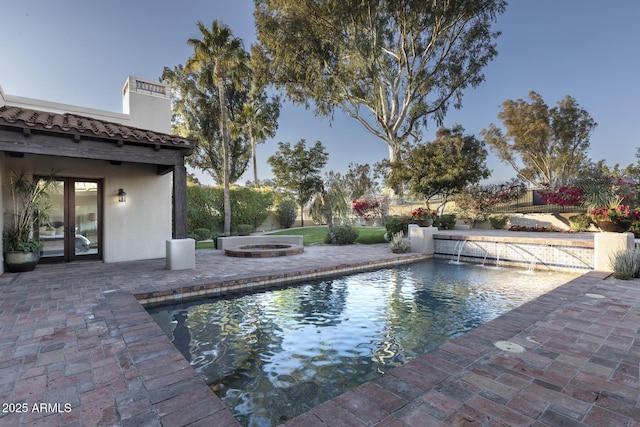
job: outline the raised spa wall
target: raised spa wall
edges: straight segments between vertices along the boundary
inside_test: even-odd
[[[451,235],[438,233],[434,235],[434,257],[456,261],[483,264],[487,266],[504,266],[521,267],[527,269],[562,271],[586,271],[594,269],[594,241],[585,241],[538,238],[534,239],[520,238],[514,241],[513,237],[461,235]]]
[[[491,235],[475,235],[471,233],[450,233],[438,230],[434,227],[418,227],[410,224],[409,231],[412,252],[420,252],[437,258],[448,259],[458,262],[468,262],[492,266],[506,266],[521,267],[531,270],[565,271],[582,272],[592,270],[607,272],[613,272],[613,261],[618,253],[636,247],[636,242],[633,233],[614,233],[608,232],[594,233],[586,237],[565,237],[557,234],[553,237],[537,236]]]

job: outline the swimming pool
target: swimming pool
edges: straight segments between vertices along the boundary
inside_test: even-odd
[[[575,274],[536,272],[532,274],[522,270],[486,268],[471,264],[453,265],[443,261],[428,261],[391,269],[387,269],[232,298],[215,299],[149,309],[150,313],[188,360],[244,425],[255,426],[277,425],[385,372],[574,278]]]

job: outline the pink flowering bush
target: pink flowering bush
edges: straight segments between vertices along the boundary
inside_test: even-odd
[[[565,231],[558,228],[554,226],[541,226],[537,225],[533,226],[524,226],[512,225],[509,229],[509,231],[517,231],[540,232],[553,232],[574,233],[571,230]]]
[[[365,220],[368,220],[382,217],[382,204],[379,200],[375,199],[360,199],[356,200],[352,200],[352,207],[355,215]]]
[[[512,181],[499,185],[490,185],[486,187],[486,194],[487,200],[490,204],[505,203],[517,200],[519,198],[523,195],[526,189],[523,184],[516,183],[513,179]]]
[[[547,186],[547,189],[543,191],[535,191],[540,196],[542,201],[547,204],[553,204],[561,206],[575,206],[581,204],[583,201],[583,190],[579,188],[571,188],[566,186],[562,186],[558,189],[554,190]]]

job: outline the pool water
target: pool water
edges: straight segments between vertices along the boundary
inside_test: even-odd
[[[229,408],[240,423],[247,426],[275,426],[436,347],[574,278],[576,274],[535,272],[503,268],[486,268],[471,264],[454,265],[443,261],[427,261],[406,266],[353,275],[330,280],[224,299],[215,299],[149,309],[150,313],[186,358]]]

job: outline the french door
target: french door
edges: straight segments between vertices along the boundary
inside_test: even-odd
[[[59,178],[51,194],[51,210],[48,222],[39,224],[38,233],[42,245],[41,254],[41,262],[69,262],[84,259],[101,259],[102,247],[102,180],[71,178]]]

